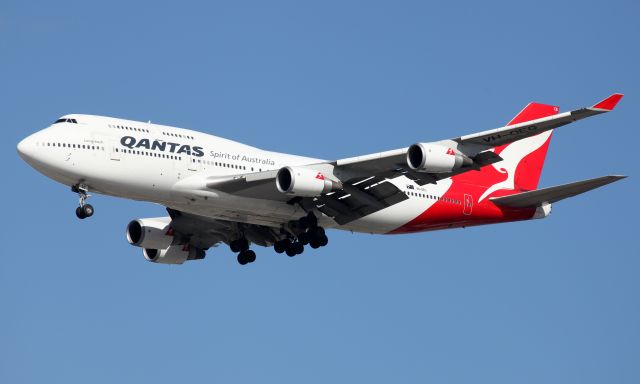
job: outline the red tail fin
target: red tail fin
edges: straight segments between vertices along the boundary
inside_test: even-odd
[[[559,108],[556,106],[547,105],[534,102],[531,102],[514,117],[506,126],[513,125],[525,122],[554,115],[559,112]]]
[[[454,181],[482,185],[489,187],[484,194],[480,197],[480,201],[497,191],[506,190],[501,195],[527,190],[535,190],[538,184],[551,136],[551,130],[534,136],[494,148],[494,152],[501,156],[504,160],[490,166],[484,167],[478,172],[467,172],[454,177]],[[513,125],[528,121],[550,116],[558,113],[559,107],[531,102],[506,125]]]
[[[516,170],[515,181],[516,189],[523,191],[535,190],[537,188],[546,156],[552,133],[550,132],[547,139],[543,145],[526,156],[518,165]],[[533,102],[529,104],[507,124],[512,125],[524,122],[554,115],[559,112],[559,108],[556,106],[547,105]]]

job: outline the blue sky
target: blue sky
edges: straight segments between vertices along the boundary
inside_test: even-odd
[[[640,6],[632,1],[586,2],[282,2],[37,2],[5,1],[0,4],[0,21],[3,189],[2,253],[0,265],[0,383],[216,382],[319,383],[334,382],[636,383],[640,381],[640,253],[637,246],[638,188],[637,128]],[[164,215],[163,207],[101,196],[91,197],[97,213],[89,221],[75,219],[76,195],[22,163],[14,149],[19,140],[67,113],[102,114],[192,128],[273,150],[333,159],[407,146],[417,141],[439,140],[503,125],[529,101],[552,103],[565,110],[590,105],[613,92],[627,94],[614,112],[559,129],[552,141],[540,185],[547,186],[613,173],[630,174],[628,179],[556,205],[548,220],[400,236],[375,236],[331,231],[329,247],[291,259],[267,249],[257,249],[258,262],[242,268],[225,246],[211,250],[206,260],[173,267],[150,264],[124,238],[125,225],[133,218]]]

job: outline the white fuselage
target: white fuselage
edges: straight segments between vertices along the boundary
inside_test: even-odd
[[[167,126],[93,115],[67,115],[68,122],[59,122],[24,139],[18,146],[19,153],[33,167],[50,178],[66,185],[86,184],[91,191],[124,198],[154,202],[174,209],[212,218],[277,227],[289,221],[302,217],[306,214],[298,205],[266,199],[242,197],[212,189],[205,190],[194,188],[203,178],[245,174],[279,169],[285,166],[298,166],[323,163],[323,160],[267,151],[226,139],[191,130]],[[410,199],[340,227],[332,220],[324,216],[319,219],[323,226],[369,233],[387,233],[405,224],[427,209],[435,202],[425,199]],[[427,187],[429,194],[443,195],[451,185],[450,180],[445,180]],[[399,177],[391,181],[403,191],[407,184],[413,184],[408,178]]]

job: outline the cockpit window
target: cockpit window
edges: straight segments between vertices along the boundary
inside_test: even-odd
[[[54,124],[66,122],[71,123],[77,124],[77,120],[76,119],[66,118],[60,118],[54,122]]]

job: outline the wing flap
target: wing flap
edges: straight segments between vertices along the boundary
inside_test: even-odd
[[[575,182],[557,186],[500,197],[494,197],[489,199],[494,203],[503,206],[515,208],[537,207],[543,203],[553,203],[566,198],[572,197],[617,181],[627,177],[620,175],[610,175],[591,179]]]
[[[385,178],[378,176],[361,179],[355,179],[343,184],[345,189],[313,198],[304,198],[299,201],[304,208],[308,210],[315,208],[326,215],[334,219],[339,225],[343,225],[391,206],[408,199],[408,196]]]

